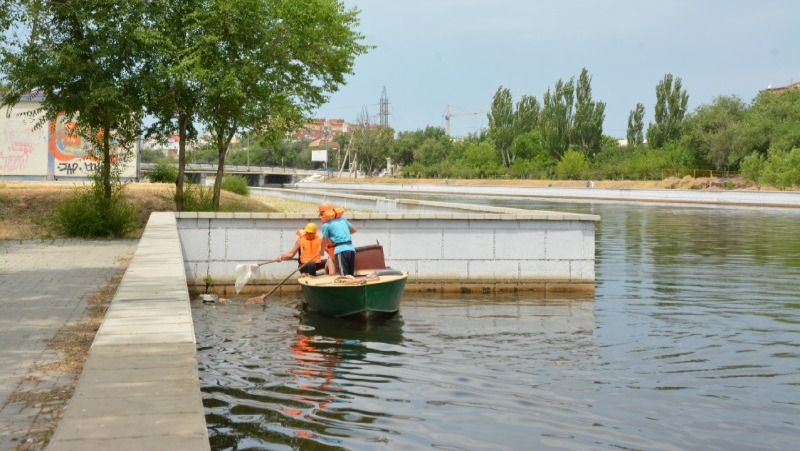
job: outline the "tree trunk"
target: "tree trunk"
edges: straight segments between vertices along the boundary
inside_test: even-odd
[[[217,173],[214,186],[212,205],[213,211],[218,211],[219,209],[221,193],[221,185],[224,174],[224,162],[231,141],[237,128],[234,124],[227,136],[223,137],[221,132],[217,137],[218,154],[219,156]]]
[[[186,158],[186,141],[188,116],[185,112],[181,111],[178,118],[179,126],[179,143],[178,166],[178,173],[176,181],[176,192],[175,197],[176,207],[176,211],[181,212],[184,208],[184,185]]]
[[[108,202],[110,202],[112,197],[111,174],[110,136],[110,127],[106,126],[102,131],[103,137],[102,145],[103,157],[102,172],[101,176],[102,176],[104,199]]]

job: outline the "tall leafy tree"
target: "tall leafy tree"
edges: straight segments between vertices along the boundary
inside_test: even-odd
[[[5,107],[17,104],[24,93],[35,91],[43,94],[42,106],[32,114],[39,118],[38,126],[42,126],[62,112],[68,118],[77,118],[77,133],[92,144],[92,149],[99,161],[99,181],[104,200],[112,202],[112,143],[129,149],[138,137],[142,114],[142,92],[139,57],[143,45],[136,37],[146,5],[144,1],[109,2],[102,0],[86,0],[79,2],[64,0],[48,2],[24,0],[18,2],[3,3],[1,24],[15,29],[4,28],[3,33],[7,41],[0,54],[0,70],[7,83],[8,92],[0,101]]]
[[[378,126],[371,123],[367,108],[365,107],[359,117],[357,122],[357,126],[350,131],[352,135],[352,140],[351,151],[361,167],[369,174],[382,166],[389,155],[393,139],[394,132],[391,128]]]
[[[200,88],[199,119],[210,133],[218,155],[218,172],[214,187],[213,206],[218,209],[225,158],[232,138],[241,130],[254,130],[263,135],[278,135],[299,125],[307,114],[327,100],[327,95],[337,90],[345,82],[344,77],[352,71],[355,57],[366,52],[369,47],[361,43],[363,36],[354,29],[358,24],[358,9],[346,9],[338,0],[317,0],[302,2],[279,0],[205,0],[194,13],[197,25],[193,58],[193,70]]]
[[[766,155],[770,148],[787,151],[800,146],[800,88],[781,92],[761,91],[756,97],[744,117],[740,137],[742,147]]]
[[[687,92],[682,87],[682,78],[674,78],[672,74],[666,74],[656,87],[655,122],[650,124],[647,131],[648,144],[652,148],[660,148],[669,141],[681,139],[681,128],[686,111],[689,97]]]
[[[512,158],[509,154],[509,150],[516,134],[515,128],[517,123],[517,118],[514,111],[514,107],[511,93],[509,89],[500,86],[494,94],[491,109],[488,115],[489,138],[493,141],[496,148],[500,153],[502,163],[505,167],[509,167],[512,162]]]
[[[627,147],[637,147],[642,145],[644,140],[644,133],[643,135],[644,126],[643,117],[644,119],[645,108],[642,103],[637,103],[635,109],[630,112],[628,120],[627,133]]]
[[[751,151],[741,144],[741,124],[748,107],[738,96],[721,96],[714,99],[711,104],[698,107],[693,114],[686,118],[686,124],[683,138],[690,148],[715,168],[726,169],[737,165],[740,160]]]
[[[517,136],[537,129],[541,107],[536,97],[534,96],[523,95],[516,106],[515,119],[515,133]]]
[[[602,144],[602,128],[605,117],[605,102],[596,102],[592,99],[591,80],[587,69],[583,68],[579,76],[577,84],[575,88],[575,112],[571,129],[571,143],[581,149],[586,156],[597,153],[600,149]]]
[[[574,78],[565,83],[561,79],[556,83],[553,90],[548,89],[544,96],[539,122],[540,137],[544,149],[549,152],[552,157],[558,160],[570,146],[571,128],[573,121],[574,89]]]
[[[178,175],[176,181],[176,211],[183,211],[186,156],[187,143],[197,137],[197,129],[195,123],[200,100],[200,88],[194,73],[195,41],[197,11],[201,9],[203,2],[198,0],[153,0],[144,18],[144,26],[140,30],[141,40],[148,44],[148,50],[142,57],[143,81],[147,103],[147,111],[155,120],[149,128],[148,134],[155,134],[163,138],[176,133],[179,137],[178,164]]]

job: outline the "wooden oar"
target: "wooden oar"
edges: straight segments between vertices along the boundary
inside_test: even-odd
[[[257,303],[256,299],[260,299],[264,304],[264,308],[266,308],[266,298],[273,293],[279,288],[293,275],[300,270],[313,261],[314,260],[309,260],[309,261],[299,266],[282,280],[278,285],[273,288],[270,292],[258,297],[249,298],[246,302],[247,305],[251,305]]]

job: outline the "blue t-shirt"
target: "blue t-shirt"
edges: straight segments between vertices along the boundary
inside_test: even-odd
[[[329,238],[334,243],[350,242],[350,244],[343,244],[335,246],[334,254],[338,254],[343,251],[355,251],[355,247],[352,243],[352,236],[350,232],[350,227],[351,225],[347,219],[343,217],[328,221],[322,226],[322,238]]]

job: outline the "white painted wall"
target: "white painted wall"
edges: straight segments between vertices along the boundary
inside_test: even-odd
[[[377,240],[383,245],[387,266],[410,272],[410,283],[442,283],[477,284],[489,282],[552,282],[582,284],[594,283],[595,227],[598,216],[535,212],[502,214],[456,213],[366,213],[352,212],[346,216],[359,230],[352,238],[356,246],[374,244]],[[305,214],[207,213],[179,213],[177,222],[184,255],[185,268],[189,284],[201,285],[206,274],[210,274],[216,284],[233,285],[236,265],[271,259],[291,248],[296,240],[295,231],[316,218]],[[281,262],[262,266],[263,281],[274,284],[296,268],[296,262]]]

